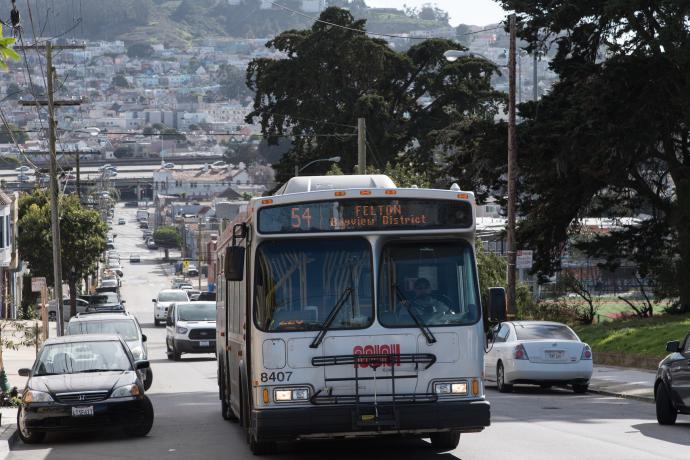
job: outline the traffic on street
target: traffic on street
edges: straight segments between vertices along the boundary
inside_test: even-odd
[[[128,456],[139,458],[223,458],[231,451],[236,458],[253,458],[239,423],[223,420],[219,398],[218,365],[213,353],[173,354],[174,360],[170,360],[171,340],[185,324],[212,325],[204,302],[189,312],[185,309],[196,304],[183,299],[172,323],[166,326],[154,324],[156,307],[151,302],[151,296],[168,290],[175,275],[171,264],[163,262],[161,251],[145,249],[136,217],[136,210],[120,205],[115,208],[115,218],[125,218],[126,224],[117,228],[115,247],[123,260],[120,292],[128,311],[117,322],[131,315],[141,326],[141,335],[147,338],[143,344],[135,340],[136,327],[132,328],[130,349],[139,350],[136,359],[148,359],[154,382],[144,392],[151,402],[154,415],[151,431],[144,438],[132,438],[125,432],[108,428],[84,438],[80,432],[51,432],[38,444],[17,444],[8,459],[55,459],[122,458]],[[486,388],[486,398],[491,404],[491,425],[480,433],[463,435],[458,447],[450,450],[428,448],[429,439],[393,438],[346,440],[312,440],[278,445],[272,455],[276,458],[321,458],[325,453],[334,458],[389,458],[433,458],[442,454],[461,459],[486,459],[488,445],[495,451],[509,451],[512,458],[537,459],[612,459],[685,459],[690,448],[687,436],[690,424],[680,416],[676,426],[661,426],[656,422],[654,405],[644,402],[594,394],[574,394],[564,387],[516,386],[511,394],[501,394],[492,385]],[[109,328],[91,326],[98,318],[113,319],[117,313],[83,314],[69,322],[69,332],[78,327],[85,332],[104,332]],[[128,263],[128,254],[141,254],[140,262]],[[571,450],[565,446],[579,446]],[[534,444],[542,446],[535,451]]]

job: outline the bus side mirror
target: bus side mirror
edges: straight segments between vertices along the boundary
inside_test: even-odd
[[[489,321],[495,323],[500,323],[506,321],[506,296],[505,289],[501,287],[493,287],[488,289],[488,302],[489,300],[488,311]]]
[[[245,253],[245,248],[238,246],[230,246],[226,248],[224,265],[225,279],[228,281],[242,281],[243,277]]]

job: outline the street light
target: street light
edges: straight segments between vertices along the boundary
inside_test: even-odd
[[[298,177],[300,172],[302,171],[313,164],[319,162],[333,162],[338,163],[342,160],[340,156],[335,156],[333,157],[321,159],[317,159],[310,162],[300,168],[298,164],[295,165],[295,172],[294,177]]]

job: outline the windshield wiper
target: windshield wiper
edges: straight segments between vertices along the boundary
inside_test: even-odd
[[[402,305],[405,307],[417,326],[422,332],[426,339],[428,344],[434,343],[437,341],[435,337],[431,331],[428,327],[419,317],[412,307],[410,302],[396,283],[393,286],[398,297]]]
[[[350,296],[354,291],[352,287],[347,287],[343,292],[341,296],[337,302],[324,322],[323,325],[318,334],[310,345],[310,348],[317,348],[323,340],[326,334],[345,302]]]

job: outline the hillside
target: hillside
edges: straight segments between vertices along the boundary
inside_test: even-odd
[[[123,40],[127,43],[138,42],[161,43],[178,46],[209,37],[228,37],[261,38],[271,36],[288,29],[308,27],[311,23],[309,19],[277,8],[266,10],[260,9],[260,0],[246,0],[239,5],[230,5],[226,0],[53,0],[54,10],[46,8],[47,2],[32,2],[33,30],[46,36],[95,40]],[[369,19],[369,30],[388,33],[395,33],[439,27],[445,25],[439,21],[411,17],[400,11],[383,14],[365,7],[359,7],[354,11],[355,17]],[[32,31],[26,2],[17,2],[22,14],[25,36],[31,36]],[[279,0],[281,4],[299,10],[300,0]],[[83,18],[82,22],[74,26],[79,17]]]

